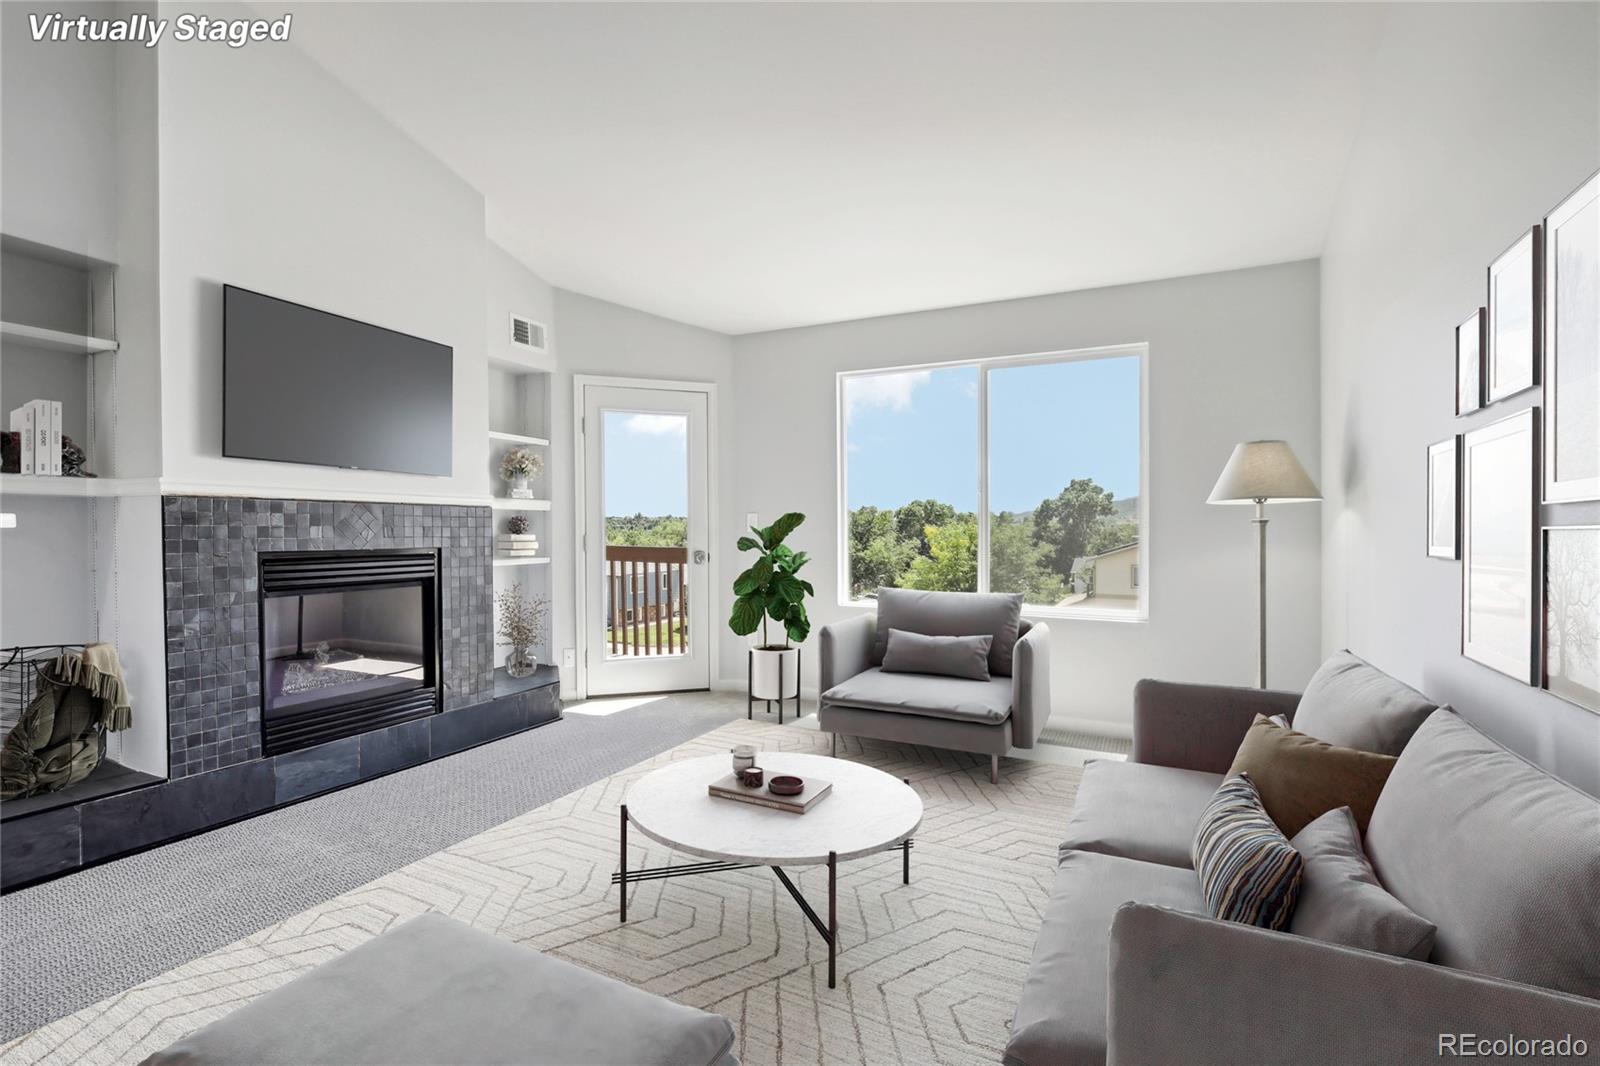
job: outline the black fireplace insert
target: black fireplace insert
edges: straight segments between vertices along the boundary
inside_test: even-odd
[[[279,754],[437,713],[441,708],[439,551],[435,550],[376,550],[260,553],[262,738],[266,755]]]

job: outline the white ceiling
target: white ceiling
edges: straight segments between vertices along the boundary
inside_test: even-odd
[[[1365,69],[1382,16],[1378,4],[521,4],[469,5],[313,4],[296,9],[294,41],[486,195],[491,237],[555,285],[733,334],[1213,271],[1317,256],[1359,118]]]

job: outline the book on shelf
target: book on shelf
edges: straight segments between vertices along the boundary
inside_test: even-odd
[[[538,557],[539,553],[537,549],[527,550],[520,549],[513,551],[507,551],[503,550],[498,553],[499,557],[506,558],[531,558]]]
[[[32,475],[36,473],[37,438],[36,433],[36,410],[30,405],[26,404],[21,407],[11,410],[9,417],[9,429],[19,434],[19,474]]]
[[[39,401],[48,405],[50,414],[48,435],[49,463],[48,473],[53,476],[62,476],[62,403],[58,401]]]
[[[42,476],[51,476],[50,449],[51,425],[51,402],[41,399],[32,399],[26,405],[33,410],[35,421],[35,451],[34,474]]]
[[[515,543],[520,542],[537,543],[538,538],[536,534],[523,533],[519,534],[507,533],[502,533],[497,535],[497,539],[504,543]]]

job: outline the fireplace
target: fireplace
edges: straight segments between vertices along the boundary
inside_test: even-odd
[[[271,756],[434,714],[441,710],[439,551],[374,549],[351,551],[264,552],[259,555],[260,581],[261,730],[264,753]]]

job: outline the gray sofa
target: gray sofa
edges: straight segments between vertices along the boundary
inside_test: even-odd
[[[685,1006],[480,931],[436,913],[427,913],[323,964],[144,1060],[146,1066],[401,1066],[405,1064],[539,1064],[673,1066],[736,1066],[733,1028],[725,1018]]]
[[[922,591],[882,588],[877,593],[877,612],[821,627],[819,635],[821,675],[818,724],[825,732],[846,735],[990,755],[990,780],[998,782],[1000,758],[1012,747],[1032,748],[1049,717],[1049,627],[1021,618],[1021,595]],[[990,635],[988,680],[882,670],[890,628],[933,637]]]
[[[1099,1066],[1398,1063],[1440,1060],[1442,1040],[1573,1037],[1600,1046],[1600,803],[1497,745],[1454,713],[1343,652],[1322,668],[1303,697],[1292,693],[1143,681],[1134,692],[1134,748],[1129,762],[1095,761],[1086,766],[1004,1059],[1011,1066]],[[1256,714],[1283,714],[1304,731],[1333,743],[1398,755],[1362,842],[1383,888],[1437,928],[1430,961],[1416,961],[1208,918],[1189,854],[1198,819]],[[1527,1061],[1525,1048],[1491,1046],[1478,1061]]]

